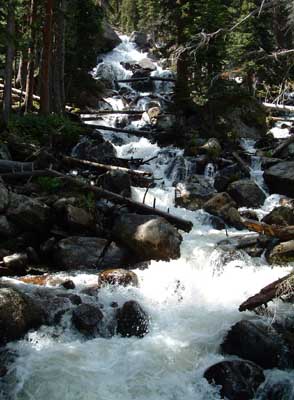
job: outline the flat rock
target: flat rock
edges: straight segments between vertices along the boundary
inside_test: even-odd
[[[231,196],[237,203],[239,207],[245,206],[246,207],[258,208],[263,204],[266,198],[265,194],[259,187],[255,182],[248,179],[236,181],[229,185],[227,191]]]

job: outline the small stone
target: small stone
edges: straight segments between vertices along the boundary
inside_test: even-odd
[[[82,304],[73,310],[72,321],[74,325],[80,332],[93,335],[99,333],[99,325],[103,318],[103,314],[99,307],[89,304]]]
[[[117,333],[125,337],[137,336],[138,337],[144,337],[148,333],[149,329],[149,316],[136,301],[129,301],[124,304],[122,308],[118,310],[117,315]]]
[[[61,286],[62,286],[66,289],[68,290],[72,290],[75,289],[75,285],[73,281],[71,280],[67,280],[63,282],[62,281]]]

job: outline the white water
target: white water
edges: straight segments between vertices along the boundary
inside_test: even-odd
[[[225,231],[217,231],[205,223],[207,215],[202,211],[193,212],[174,207],[173,172],[168,179],[166,173],[176,157],[182,156],[182,150],[172,148],[162,149],[143,138],[139,139],[125,136],[122,144],[116,147],[119,157],[137,157],[146,159],[158,155],[147,167],[160,179],[157,187],[149,190],[146,201],[150,206],[156,196],[158,207],[165,209],[170,208],[170,212],[193,221],[195,228],[188,234],[184,233],[180,259],[172,262],[152,262],[148,269],[136,271],[140,281],[140,288],[105,288],[100,291],[98,303],[103,304],[105,313],[111,313],[110,303],[115,301],[121,306],[125,300],[136,299],[149,314],[151,318],[150,333],[142,339],[114,337],[110,338],[98,338],[87,341],[72,329],[69,315],[63,318],[62,327],[44,327],[36,332],[30,333],[26,339],[8,346],[19,354],[8,376],[9,400],[215,400],[220,398],[218,391],[207,383],[203,376],[204,369],[223,358],[218,351],[219,345],[231,325],[243,318],[254,318],[252,313],[238,313],[238,306],[248,297],[254,294],[267,284],[287,274],[292,267],[269,267],[263,259],[252,259],[248,256],[240,253],[230,259],[215,246],[217,242],[227,237]],[[120,66],[119,61],[144,58],[124,36],[123,43],[117,49],[104,57],[104,62],[109,63],[120,77],[129,74]],[[97,274],[76,273],[67,275],[77,284],[75,292],[97,281]],[[277,316],[288,312],[288,306],[275,302],[269,307],[269,323]],[[270,196],[258,213],[262,216],[278,204],[280,196]],[[268,380],[273,380],[282,375],[294,379],[293,372],[269,371]],[[145,189],[133,188],[133,198],[143,200]],[[121,109],[121,100],[111,101],[114,108]],[[107,132],[106,137],[113,140],[117,134]],[[240,235],[237,231],[230,229],[229,236]],[[105,118],[105,123],[112,123],[111,119]]]

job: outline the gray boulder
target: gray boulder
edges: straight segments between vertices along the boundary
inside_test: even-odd
[[[89,268],[102,269],[112,268],[118,265],[123,265],[125,261],[127,254],[126,250],[118,246],[113,242],[109,243],[108,240],[95,237],[86,237],[72,236],[58,242],[54,250],[54,259],[56,264],[62,267],[66,270],[75,269],[85,269]]]
[[[105,189],[112,192],[117,193],[126,197],[131,197],[131,180],[129,174],[125,172],[119,171],[110,171],[103,175],[99,181],[100,185]]]
[[[248,177],[243,171],[238,164],[233,164],[218,171],[215,177],[214,183],[214,187],[215,187],[217,191],[222,192],[226,190],[229,184],[240,179]]]
[[[277,193],[286,195],[294,198],[294,161],[284,161],[286,162],[281,162],[274,165],[268,169],[264,173],[264,179],[271,193]]]
[[[10,341],[19,339],[31,329],[36,329],[44,322],[44,315],[41,308],[40,308],[27,296],[12,288],[4,287],[0,287],[0,344],[4,344]]]
[[[205,202],[215,195],[216,191],[211,182],[203,176],[199,175],[194,175],[187,180],[187,181],[183,183],[179,183],[176,188],[177,192],[176,205],[186,208],[193,211],[201,208]]]
[[[145,32],[133,31],[130,37],[130,41],[135,43],[139,48],[144,48],[148,47],[148,39],[147,34],[143,33]]]
[[[230,400],[248,400],[253,399],[258,388],[265,379],[262,369],[250,361],[231,360],[229,361],[222,361],[212,366],[205,371],[204,376],[210,384],[220,386],[220,391],[221,397]]]
[[[262,222],[272,225],[272,224],[280,226],[283,226],[294,225],[294,210],[289,207],[285,206],[281,206],[275,208],[267,215],[262,219]]]
[[[265,194],[255,182],[248,179],[236,181],[229,185],[227,191],[231,196],[237,203],[239,207],[243,206],[248,207],[257,208],[263,204],[266,198]]]
[[[156,260],[165,260],[176,259],[180,257],[180,246],[182,238],[176,229],[162,217],[150,215],[142,215],[131,213],[125,213],[118,217],[115,223],[112,231],[115,238],[121,243],[131,249],[139,260],[144,261],[153,259]]]

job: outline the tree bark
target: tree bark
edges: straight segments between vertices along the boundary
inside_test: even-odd
[[[12,89],[13,67],[13,62],[15,51],[14,39],[15,29],[15,7],[14,0],[8,0],[7,30],[8,40],[6,56],[5,71],[5,84],[4,88],[3,111],[3,119],[5,124],[8,124],[12,100]]]
[[[41,67],[41,82],[40,105],[40,113],[43,115],[50,115],[50,100],[49,96],[50,92],[50,66],[52,55],[52,33],[53,11],[53,6],[54,0],[46,0],[46,9],[45,22],[43,30],[43,49]]]
[[[25,113],[31,112],[33,103],[34,81],[35,58],[36,36],[36,26],[35,26],[37,14],[37,4],[38,0],[31,0],[30,7],[30,18],[29,22],[30,26],[30,45],[28,51],[28,67],[26,84],[25,107]]]

